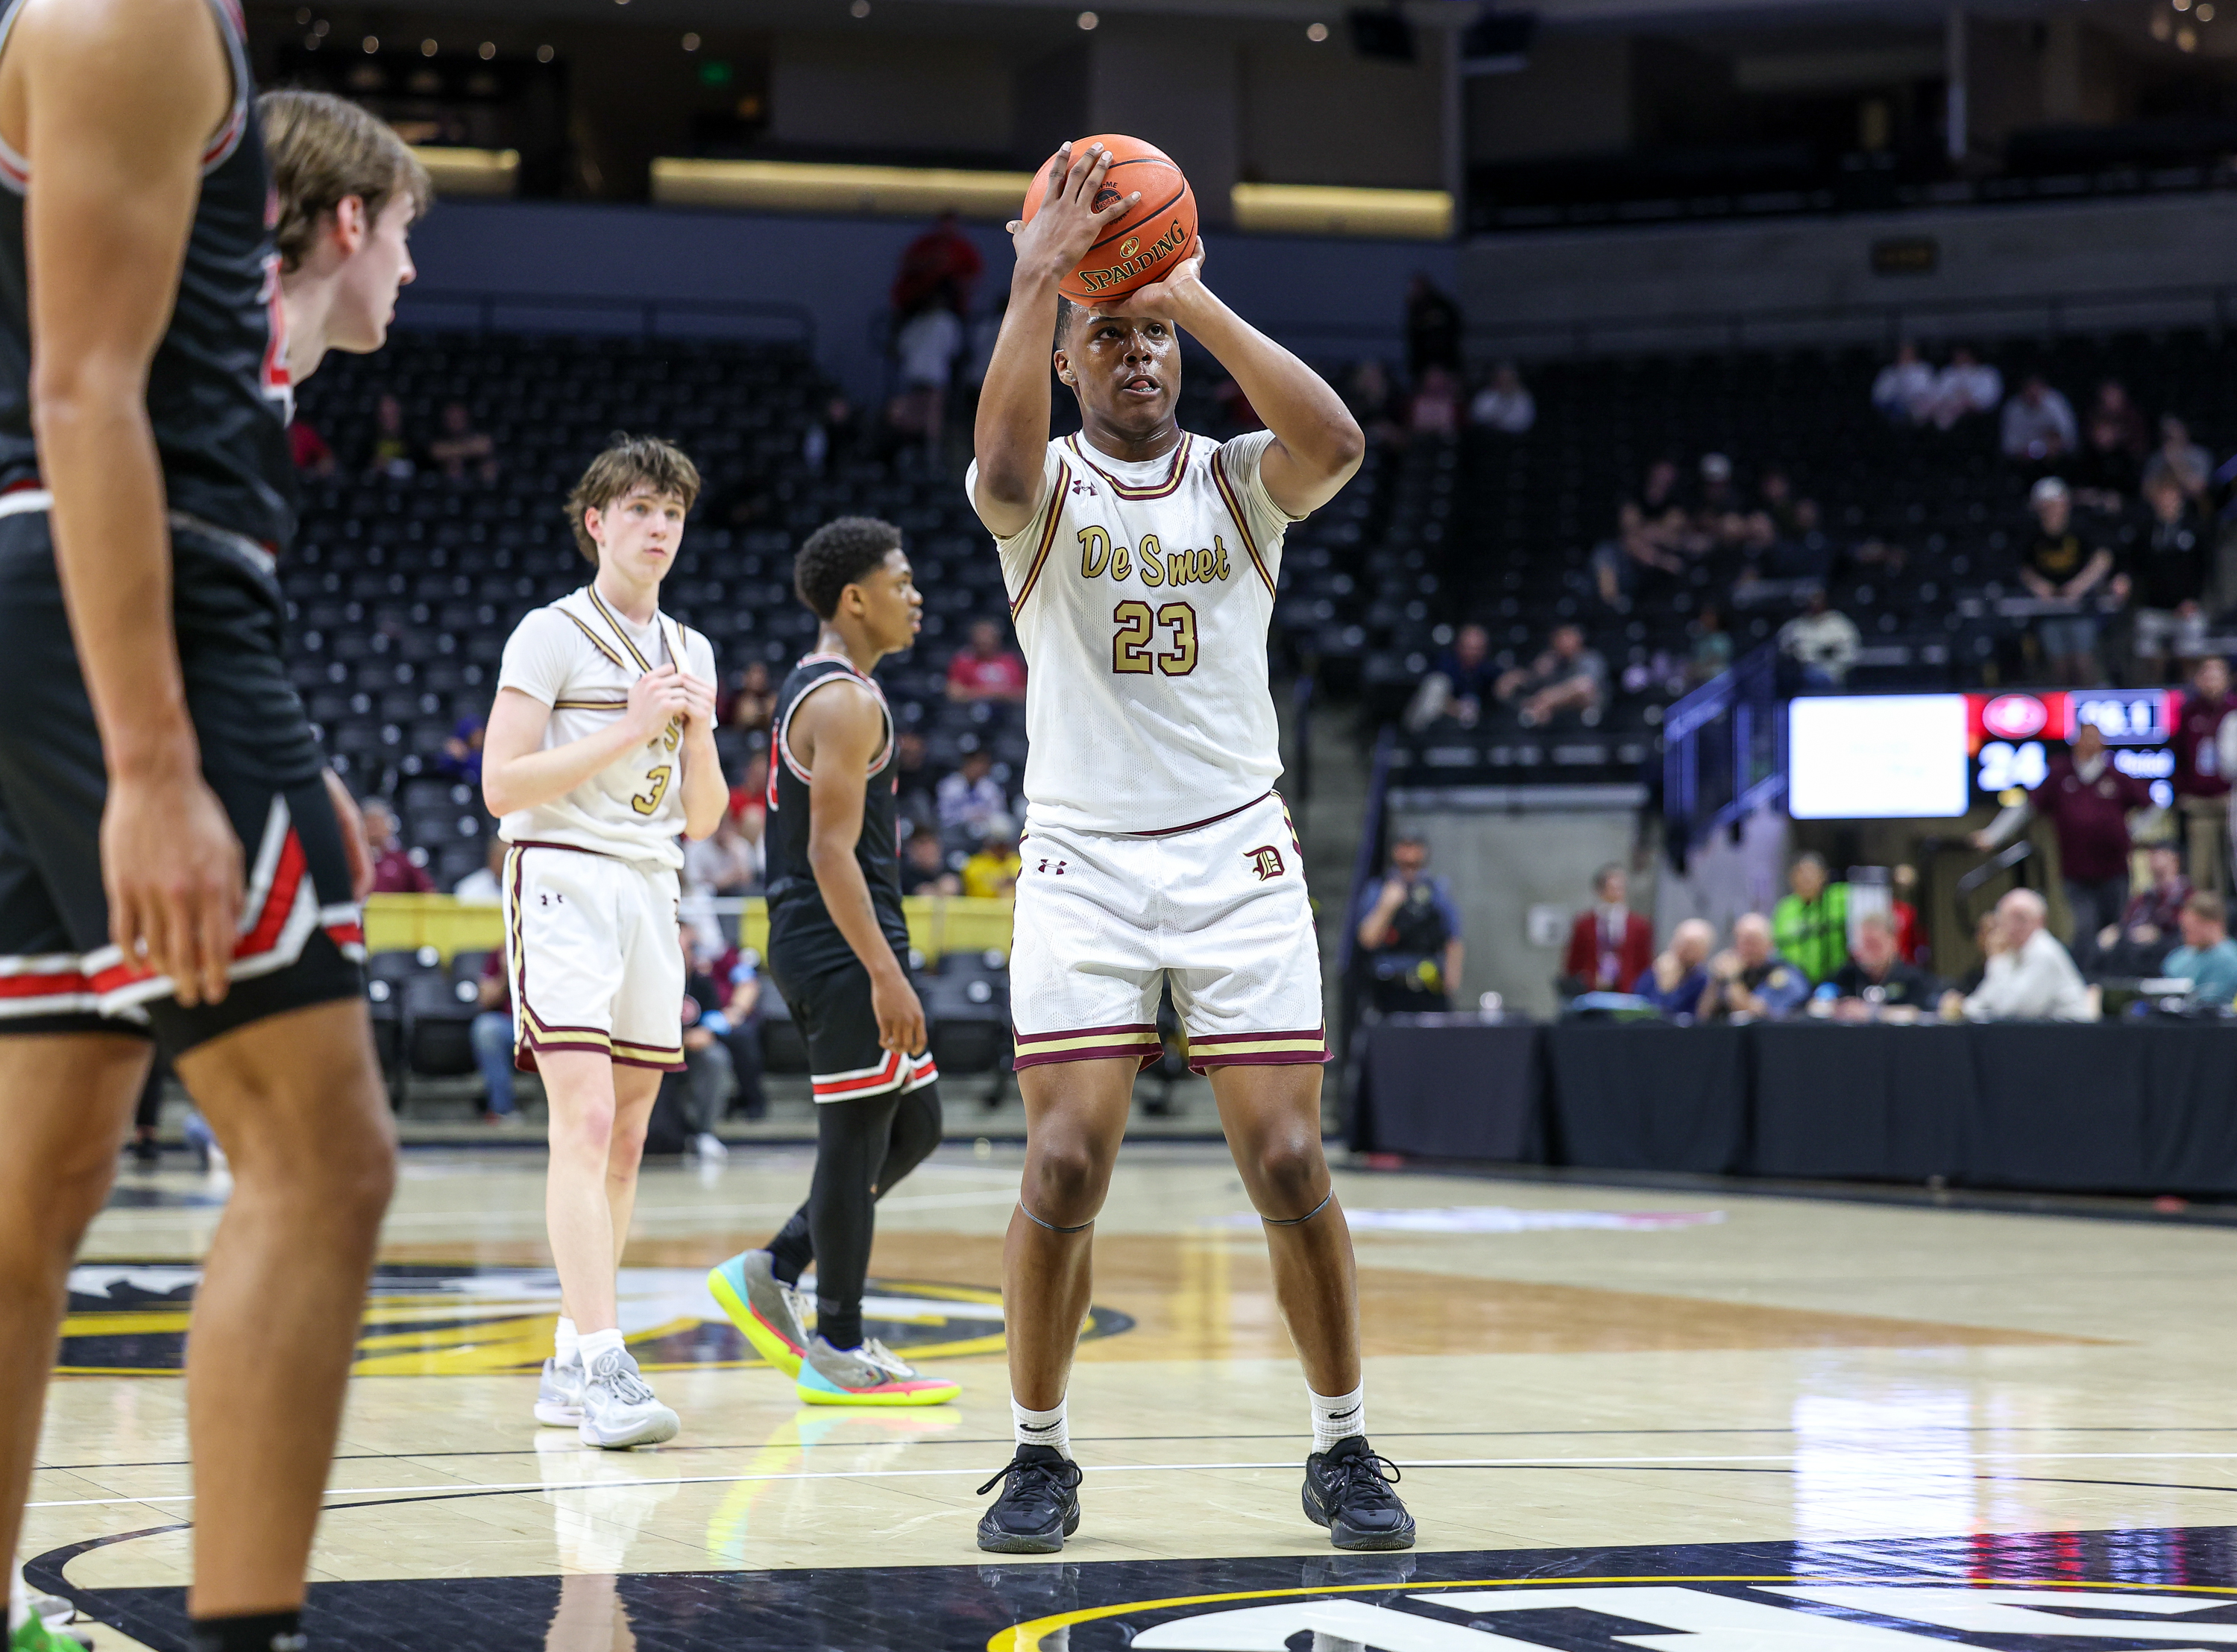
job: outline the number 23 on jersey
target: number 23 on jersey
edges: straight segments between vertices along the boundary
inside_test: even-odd
[[[1132,599],[1117,604],[1113,611],[1112,671],[1119,675],[1149,675],[1154,670],[1168,676],[1184,676],[1194,671],[1198,657],[1197,617],[1191,603],[1171,601],[1153,610],[1147,602]]]

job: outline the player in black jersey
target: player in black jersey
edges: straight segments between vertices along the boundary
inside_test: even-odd
[[[333,786],[280,655],[285,606],[273,569],[294,531],[290,388],[330,349],[377,349],[411,266],[405,235],[428,196],[425,173],[379,122],[333,98],[300,104],[277,123],[271,163],[256,116],[238,0],[14,0],[0,11],[0,1340],[15,1352],[0,1379],[0,1542],[15,1542],[72,1254],[103,1197],[155,1037],[225,1142],[235,1181],[198,1292],[188,1366],[195,1500],[191,1615],[197,1652],[300,1646],[296,1617],[379,1226],[393,1180],[393,1132],[364,1008],[357,898],[371,875],[353,805]]]
[[[759,1353],[793,1377],[802,1401],[834,1405],[923,1405],[954,1399],[955,1383],[921,1376],[862,1331],[861,1302],[874,1230],[874,1202],[926,1157],[941,1139],[940,1111],[922,1009],[910,979],[898,856],[893,719],[871,672],[879,659],[912,646],[923,607],[896,527],[871,518],[834,520],[809,537],[795,559],[795,590],[822,622],[815,647],[782,683],[775,702],[766,830],[769,971],[807,1043],[818,1113],[818,1156],[808,1200],[767,1247],[733,1257],[709,1274],[710,1290]],[[817,1330],[804,1330],[796,1282],[811,1258],[817,1267]]]

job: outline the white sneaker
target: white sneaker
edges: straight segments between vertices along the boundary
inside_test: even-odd
[[[583,1392],[579,1437],[584,1445],[614,1450],[663,1442],[675,1437],[681,1425],[676,1412],[659,1403],[624,1348],[604,1352],[588,1369]]]
[[[563,1363],[554,1358],[544,1360],[534,1412],[538,1423],[550,1426],[577,1426],[583,1419],[583,1392],[586,1375],[579,1358]]]
[[[716,1162],[726,1160],[728,1154],[727,1146],[711,1133],[702,1133],[694,1139],[693,1147],[695,1154],[703,1161]]]

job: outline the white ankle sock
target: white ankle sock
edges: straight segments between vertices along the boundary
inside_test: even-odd
[[[1025,1408],[1013,1398],[1011,1404],[1016,1444],[1049,1446],[1070,1457],[1066,1401],[1061,1399],[1054,1408],[1040,1412]]]
[[[1331,1398],[1308,1392],[1311,1407],[1315,1452],[1324,1452],[1344,1438],[1364,1434],[1363,1384],[1345,1395]]]
[[[557,1320],[555,1335],[555,1358],[561,1366],[579,1359],[579,1339],[576,1326],[572,1320],[563,1316]]]
[[[10,1638],[28,1622],[31,1615],[28,1589],[23,1578],[20,1565],[11,1565],[9,1603],[7,1619],[7,1632]]]
[[[580,1334],[578,1340],[579,1355],[586,1372],[593,1368],[597,1359],[609,1351],[621,1351],[624,1346],[622,1333],[617,1327]]]

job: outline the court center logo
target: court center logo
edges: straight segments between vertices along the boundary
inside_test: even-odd
[[[549,1268],[399,1263],[379,1267],[369,1289],[353,1375],[533,1374],[548,1354],[560,1299],[557,1274]],[[74,1267],[57,1371],[64,1374],[166,1375],[181,1371],[188,1315],[201,1269],[175,1263],[104,1262]],[[703,1269],[624,1268],[617,1283],[622,1330],[639,1364],[648,1371],[745,1367],[763,1364],[708,1293]],[[1005,1347],[999,1290],[936,1282],[872,1280],[863,1302],[865,1332],[914,1359],[999,1354]],[[1085,1337],[1109,1336],[1132,1328],[1131,1317],[1100,1306],[1092,1309]],[[802,1280],[812,1311],[813,1274]]]
[[[987,1643],[988,1652],[1098,1652],[1125,1647],[1142,1652],[1274,1652],[1341,1647],[1347,1652],[1628,1652],[1641,1646],[1665,1652],[1948,1652],[1952,1644],[1987,1652],[2087,1652],[2092,1644],[2199,1649],[2237,1644],[2237,1589],[2192,1586],[2176,1589],[2022,1580],[1961,1584],[1952,1578],[1807,1581],[1790,1576],[1600,1577],[1548,1587],[1541,1577],[1437,1583],[1385,1583],[1153,1599],[1054,1614],[1004,1630]]]

